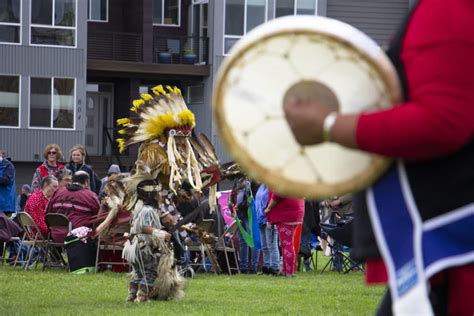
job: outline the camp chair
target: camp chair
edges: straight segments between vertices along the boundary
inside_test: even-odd
[[[21,245],[29,246],[26,257],[26,261],[24,261],[24,269],[27,270],[29,266],[35,249],[39,249],[39,252],[43,251],[47,246],[47,241],[42,234],[39,229],[37,225],[29,214],[25,212],[21,212],[17,214],[18,220],[24,231],[23,237],[21,241]],[[15,269],[18,262],[18,255],[14,264]],[[39,260],[36,260],[35,268],[36,268]]]
[[[215,252],[223,252],[226,260],[228,274],[232,276],[232,270],[236,270],[239,275],[240,273],[239,265],[238,250],[235,246],[233,238],[238,228],[238,224],[235,220],[224,232],[218,239],[214,249]],[[228,253],[233,253],[235,265],[235,267],[231,267],[229,259]]]
[[[334,246],[328,242],[328,246],[332,248],[332,254],[330,259],[323,269],[321,271],[322,274],[328,266],[331,265],[333,266],[337,255],[342,258],[342,271],[339,272],[347,273],[354,270],[365,271],[361,263],[355,261],[343,251],[344,247],[352,247],[352,237],[353,217],[347,216],[336,224],[328,223],[320,223],[322,230],[335,241],[342,245],[341,249],[334,249]]]
[[[63,254],[65,251],[64,242],[56,242],[52,240],[52,228],[66,228],[69,234],[72,229],[72,224],[66,216],[62,214],[53,213],[51,214],[46,214],[45,219],[46,224],[48,227],[48,236],[46,242],[47,242],[45,250],[45,257],[43,265],[43,271],[48,267],[57,267],[64,268],[68,269],[68,263],[64,259]],[[59,265],[56,264],[58,258],[59,260]]]

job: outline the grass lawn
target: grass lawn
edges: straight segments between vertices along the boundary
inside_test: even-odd
[[[364,287],[362,273],[339,274],[335,272],[303,272],[292,278],[276,277],[260,275],[238,275],[230,277],[226,275],[199,274],[193,279],[189,280],[185,298],[180,301],[155,301],[143,304],[127,303],[123,302],[127,292],[127,275],[109,272],[85,275],[75,275],[56,270],[50,270],[43,272],[39,269],[35,271],[14,270],[8,266],[0,266],[0,315],[7,315],[184,315],[249,315],[260,314],[285,315],[372,315],[384,291],[384,287]],[[319,269],[323,260],[319,261]]]

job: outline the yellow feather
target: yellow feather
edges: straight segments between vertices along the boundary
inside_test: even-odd
[[[192,127],[196,126],[195,125],[195,117],[193,112],[189,110],[184,110],[178,113],[178,118],[179,118],[182,125],[188,125]]]
[[[120,138],[116,139],[116,140],[119,146],[119,152],[122,153],[125,149],[125,139],[121,138]]]
[[[159,85],[154,87],[153,86],[152,91],[155,95],[166,94],[165,90],[164,90],[162,85]]]
[[[148,101],[152,99],[153,98],[150,94],[142,93],[141,96],[143,100]]]
[[[130,119],[128,118],[119,118],[121,119],[117,119],[117,121],[116,121],[118,125],[125,126],[130,123]]]

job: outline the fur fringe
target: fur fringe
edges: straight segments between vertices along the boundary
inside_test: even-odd
[[[154,289],[150,296],[150,298],[161,300],[180,299],[184,298],[185,294],[184,290],[185,286],[185,279],[178,273],[177,268],[174,264],[174,253],[163,240],[158,240],[161,250],[162,255],[161,255],[157,269],[158,276],[154,283]]]
[[[127,240],[122,251],[122,258],[126,260],[127,262],[131,263],[135,263],[137,258],[136,253],[138,244],[138,240],[135,238],[132,244],[129,240]]]

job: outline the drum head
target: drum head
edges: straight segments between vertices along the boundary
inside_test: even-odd
[[[237,43],[221,66],[214,90],[213,107],[220,138],[231,155],[241,166],[250,177],[267,184],[278,193],[288,196],[315,198],[337,195],[362,189],[372,183],[390,164],[388,159],[361,151],[348,149],[333,143],[325,143],[313,146],[301,146],[295,140],[283,113],[283,99],[291,93],[306,98],[314,98],[341,113],[357,113],[390,107],[400,101],[400,87],[395,70],[377,44],[358,30],[342,22],[320,17],[297,16],[277,19],[258,27]]]

